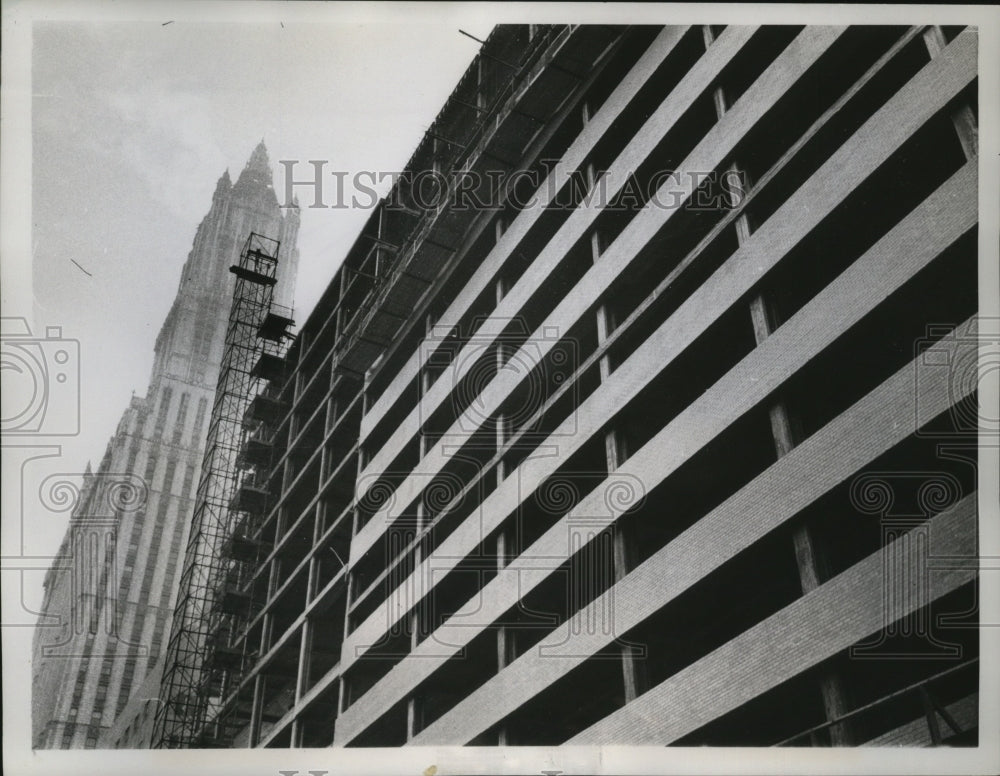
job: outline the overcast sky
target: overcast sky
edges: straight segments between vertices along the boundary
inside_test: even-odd
[[[438,18],[433,22],[409,24],[275,21],[267,23],[115,22],[35,22],[32,39],[32,129],[33,311],[35,331],[61,325],[63,336],[81,341],[81,435],[64,441],[57,469],[79,473],[89,459],[97,464],[133,391],[146,394],[156,334],[169,308],[198,223],[207,212],[216,181],[226,168],[235,179],[261,136],[267,142],[280,199],[284,180],[279,160],[302,160],[300,179],[310,171],[304,160],[328,159],[328,169],[390,171],[402,167],[479,47],[458,31],[459,24],[482,39],[492,24]],[[303,210],[295,318],[303,321],[335,271],[368,213],[354,209]],[[67,514],[46,515],[30,529],[33,553],[52,554],[63,536]],[[39,593],[32,584],[29,601]]]

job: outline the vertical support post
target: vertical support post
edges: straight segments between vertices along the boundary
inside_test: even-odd
[[[514,634],[508,626],[501,625],[496,628],[496,652],[498,673],[513,661],[515,653],[514,646]],[[495,560],[497,575],[502,574],[508,563],[508,557],[512,551],[509,528],[504,527],[498,532],[495,542]],[[510,430],[509,420],[501,413],[496,417],[495,439],[497,452],[501,450],[506,443]],[[498,306],[509,291],[509,283],[502,277],[498,277],[495,283],[495,302]],[[505,366],[507,355],[503,341],[498,345],[496,367],[498,372]],[[501,457],[496,466],[496,487],[500,486],[507,475],[506,466]],[[502,725],[497,729],[497,745],[504,746],[509,744],[508,729]],[[505,220],[500,216],[495,223],[495,241],[499,242],[506,228]]]
[[[978,127],[974,113],[970,105],[966,103],[958,106],[951,114],[951,118],[967,161],[978,156]],[[932,59],[940,54],[947,45],[947,40],[941,27],[937,25],[930,25],[925,30],[923,36],[929,55]]]
[[[498,673],[513,661],[514,653],[513,634],[507,626],[501,625],[497,628],[496,639]],[[495,546],[496,554],[496,568],[499,575],[507,567],[508,544],[508,534],[507,530],[501,530],[497,537]],[[509,745],[508,729],[502,724],[497,731],[497,745],[504,746]]]
[[[349,702],[345,679],[343,674],[338,682],[337,717],[342,715],[346,709]],[[346,621],[348,609],[345,606],[345,619]]]
[[[350,631],[350,619],[356,583],[353,573],[348,569],[346,573],[346,583],[343,632],[346,636]],[[342,675],[338,689],[338,716],[344,713],[351,701],[350,693],[345,679]],[[363,446],[359,444],[356,452],[357,460],[355,482],[359,482],[364,466],[364,453]],[[355,500],[352,510],[352,519],[351,536],[356,536],[359,529],[360,511]],[[364,412],[364,398],[362,393],[362,415]]]
[[[250,748],[256,746],[260,739],[261,722],[263,702],[264,683],[265,679],[262,675],[258,674],[254,680],[254,685],[251,714],[249,744]]]
[[[406,741],[410,740],[420,732],[420,716],[419,699],[412,693],[407,702]],[[409,616],[410,650],[414,650],[420,642],[421,619],[419,606],[415,606]],[[416,508],[416,518],[413,537],[419,537],[424,527],[426,519],[425,505],[419,502]],[[431,375],[424,366],[419,373],[419,402],[431,387]],[[423,430],[418,433],[418,455],[421,460],[426,456],[431,446],[431,441]],[[422,550],[419,544],[414,548],[414,568],[419,569],[422,562]],[[419,581],[413,591],[414,603],[422,597],[422,587]],[[428,334],[432,325],[430,314],[425,320],[425,328]]]
[[[297,704],[303,696],[310,681],[312,648],[314,639],[315,627],[311,619],[307,616],[303,623],[300,641],[299,656],[294,701]]]
[[[822,559],[813,534],[807,526],[800,526],[793,533],[792,541],[802,590],[804,594],[816,589],[821,583],[823,576]],[[786,404],[779,399],[768,409],[773,441],[778,459],[792,450],[799,440],[797,425]],[[845,689],[840,676],[828,671],[820,677],[820,689],[827,721],[847,714],[848,706]],[[764,294],[759,294],[750,301],[749,312],[757,345],[761,344],[777,327],[776,315]],[[736,220],[735,227],[738,244],[742,246],[750,237],[754,228],[748,213],[742,212]],[[845,722],[830,727],[830,743],[837,746],[850,744],[850,733]],[[714,91],[712,98],[720,121],[730,106],[724,87],[720,84]],[[734,161],[728,170],[743,180],[745,192],[753,185],[747,171]],[[706,48],[714,39],[714,33],[707,24],[703,29]],[[729,204],[735,208],[742,203],[734,201]],[[812,742],[817,743],[815,735]]]
[[[625,703],[636,700],[642,689],[636,658],[630,645],[621,644],[620,649]],[[630,571],[626,536],[621,525],[616,525],[612,534],[612,577],[615,584],[622,580]],[[611,428],[605,432],[604,439],[606,468],[609,475],[619,468],[627,456],[625,440],[619,429]],[[614,314],[605,302],[601,302],[594,313],[598,348],[603,345],[615,328]],[[602,234],[595,230],[591,236],[591,261],[596,264],[607,247]],[[599,359],[599,379],[602,384],[608,379],[612,370],[610,356],[606,354]],[[593,163],[588,163],[585,169],[587,190],[592,191],[597,183],[597,173]],[[583,125],[587,124],[591,117],[589,104],[584,102],[581,109]]]
[[[925,686],[921,686],[920,691],[921,699],[928,727],[932,745],[936,747],[941,745],[942,739],[940,728],[933,703]]]
[[[420,718],[419,699],[412,693],[407,700],[407,718],[406,741],[410,740],[420,732]],[[420,641],[420,606],[415,606],[409,618],[410,634],[410,651],[415,650]],[[414,536],[419,536],[423,526],[425,516],[423,503],[417,505],[417,522]],[[419,543],[415,548],[414,568],[419,569],[422,559],[422,553]],[[414,592],[415,598],[419,598],[422,592],[420,583],[416,582],[417,588]],[[422,455],[425,445],[425,440],[422,434],[420,444]]]

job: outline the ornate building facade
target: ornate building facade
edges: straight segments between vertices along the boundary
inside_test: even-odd
[[[297,267],[298,209],[281,210],[274,192],[269,158],[262,140],[234,184],[227,171],[219,178],[209,211],[197,229],[192,248],[183,267],[176,297],[156,339],[154,363],[146,396],[133,396],[95,472],[88,466],[58,558],[46,577],[43,607],[33,644],[33,746],[37,748],[94,748],[143,687],[158,687],[162,662],[157,661],[169,632],[180,570],[218,377],[234,280],[229,271],[250,231],[267,235],[281,241],[281,265],[275,300],[291,308]]]

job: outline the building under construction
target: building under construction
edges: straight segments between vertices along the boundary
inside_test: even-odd
[[[267,300],[276,250],[250,242],[236,268],[238,284],[152,743],[166,747],[634,744],[819,746],[978,743],[977,518],[977,30],[944,27],[522,26],[495,28],[428,131],[389,196],[374,211],[312,314],[292,339],[289,318]],[[416,182],[427,171],[446,184],[431,207]]]

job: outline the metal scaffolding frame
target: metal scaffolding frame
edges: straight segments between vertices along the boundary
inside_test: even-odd
[[[256,531],[269,499],[264,476],[270,465],[266,425],[274,410],[266,379],[283,362],[292,318],[272,305],[278,260],[279,241],[251,232],[232,271],[236,277],[223,354],[176,607],[167,648],[160,697],[152,738],[154,748],[217,747],[231,745],[232,725],[241,725],[234,697],[244,668],[254,656],[245,641],[236,646],[234,640],[266,591],[255,589],[252,572],[264,547]]]
[[[609,44],[606,28],[559,25],[514,25],[498,27],[482,42],[482,47],[420,142],[405,170],[436,170],[446,177],[456,172],[479,173],[488,181],[490,172],[513,170],[526,137],[530,139],[551,113],[553,93],[560,94],[582,81],[586,72],[569,70],[570,58],[561,48],[575,35],[587,49],[601,49]],[[371,281],[371,289],[357,309],[349,314],[342,337],[336,346],[338,371],[361,380],[370,366],[388,349],[424,294],[452,259],[464,234],[465,212],[459,207],[456,214],[447,207],[409,209],[408,204],[421,200],[413,191],[421,179],[402,176],[382,204],[375,235],[361,234],[374,242],[367,252],[375,255],[374,274],[357,271],[346,262],[344,267]],[[384,203],[392,202],[393,217],[399,217],[399,224],[389,224]],[[361,264],[370,265],[367,256]]]

